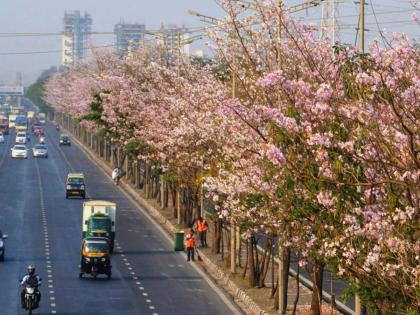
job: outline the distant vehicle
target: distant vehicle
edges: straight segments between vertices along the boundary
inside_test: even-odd
[[[59,140],[59,144],[62,145],[71,145],[70,138],[67,134],[61,134]]]
[[[3,234],[1,230],[0,231],[0,261],[4,261],[5,255],[5,242],[4,242],[8,237],[7,235]]]
[[[40,126],[41,124],[38,117],[34,117],[32,123],[33,128],[35,126]]]
[[[41,125],[45,125],[46,121],[46,114],[44,113],[39,113],[38,115],[39,121]]]
[[[83,211],[82,234],[82,238],[93,237],[105,237],[109,240],[110,244],[110,251],[113,252],[115,236],[115,227],[116,217],[116,203],[100,200],[91,200],[83,203]]]
[[[26,132],[19,132],[16,134],[16,138],[15,143],[18,144],[26,144],[27,140],[27,137]]]
[[[81,196],[84,200],[86,196],[86,191],[84,174],[82,173],[69,173],[66,180],[66,199],[67,199],[71,196]]]
[[[32,122],[35,115],[35,112],[33,111],[28,111],[27,114],[28,121]]]
[[[82,240],[81,256],[79,278],[82,278],[85,273],[91,274],[95,281],[99,274],[106,274],[109,280],[111,278],[112,272],[112,268],[110,258],[109,247],[109,243],[107,238],[97,237],[90,237]]]
[[[9,122],[8,117],[4,115],[0,115],[0,133],[1,131],[4,135],[8,135],[9,133]]]
[[[25,145],[15,145],[11,150],[12,154],[12,158],[23,158],[27,159],[28,156],[27,151],[28,151]]]
[[[15,123],[15,129],[17,132],[20,131],[27,131],[28,129],[28,118],[24,115],[18,115],[20,116],[16,116]]]
[[[17,115],[15,114],[10,114],[9,117],[8,123],[9,129],[12,128],[16,127],[15,126],[15,122]]]
[[[48,153],[47,146],[40,144],[38,144],[34,146],[32,150],[32,156],[35,157],[41,157],[48,158]]]
[[[39,137],[44,135],[44,132],[42,128],[38,126],[34,126],[33,128],[33,132],[35,136]]]
[[[5,141],[3,134],[0,132],[0,143],[4,143]]]
[[[23,113],[24,113],[24,107],[20,106],[11,106],[10,109],[11,114],[20,115]]]

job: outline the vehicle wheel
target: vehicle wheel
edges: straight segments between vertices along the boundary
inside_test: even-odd
[[[69,197],[66,193],[66,199],[70,198]]]
[[[45,158],[48,158],[48,155],[46,155]]]
[[[0,256],[0,261],[4,261],[4,252],[2,256]]]
[[[83,277],[83,272],[80,272],[79,274],[79,278],[82,279]]]
[[[112,273],[113,272],[109,272],[107,275],[109,280],[110,278],[111,280]]]
[[[85,194],[83,194],[82,197],[84,200],[86,198]]]

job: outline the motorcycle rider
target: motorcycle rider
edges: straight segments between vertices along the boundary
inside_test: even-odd
[[[24,302],[25,296],[25,288],[26,286],[30,286],[36,288],[35,293],[37,297],[37,301],[38,305],[41,299],[41,294],[38,288],[41,284],[42,283],[42,279],[36,274],[35,273],[35,267],[31,265],[30,264],[27,268],[27,275],[24,276],[21,282],[21,286],[25,287],[24,288],[21,293],[21,301],[23,309],[25,306],[25,300]]]

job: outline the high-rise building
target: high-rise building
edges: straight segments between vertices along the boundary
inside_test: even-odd
[[[120,23],[115,25],[114,30],[116,37],[116,41],[117,51],[120,56],[124,56],[128,54],[129,49],[132,50],[136,50],[139,48],[141,41],[143,41],[145,36],[144,34],[145,28],[145,24],[129,24],[120,22]]]
[[[71,12],[65,12],[63,21],[64,25],[64,30],[62,34],[62,66],[73,66],[80,60],[85,59],[88,55],[88,39],[91,31],[92,19],[91,15],[86,12],[82,16],[80,11],[75,11]]]
[[[160,36],[158,42],[165,47],[169,54],[173,55],[177,55],[179,51],[183,54],[190,56],[190,43],[188,42],[189,36],[188,31],[185,26],[179,27],[175,25],[171,25],[165,26],[162,23],[160,30]]]

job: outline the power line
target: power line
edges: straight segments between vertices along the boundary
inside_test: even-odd
[[[202,32],[206,27],[191,27],[189,28],[167,28],[156,30],[143,30],[129,31],[125,31],[124,34],[131,34],[136,35],[134,34],[152,35],[150,36],[156,35],[160,35],[164,34],[169,31],[170,32],[179,30],[183,30],[183,33],[193,33]],[[69,34],[70,35],[74,33],[70,32],[27,32],[15,33],[12,32],[8,33],[0,33],[0,37],[30,37],[47,36],[45,37],[52,36],[60,36]],[[104,31],[106,32],[87,32],[83,34],[94,36],[99,35],[116,35],[115,32]]]
[[[38,51],[18,52],[10,52],[0,53],[0,56],[19,55],[27,55],[40,54],[57,53],[61,53],[64,51],[61,49],[57,49],[59,50],[52,50]],[[73,49],[64,50],[66,51],[79,51],[93,49],[99,48],[116,47],[115,43],[111,45],[107,45],[97,46],[87,48]]]

